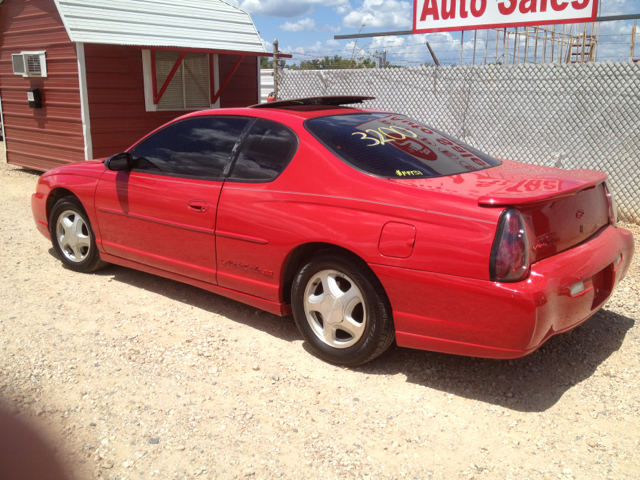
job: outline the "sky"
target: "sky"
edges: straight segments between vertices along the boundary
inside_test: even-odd
[[[394,64],[406,66],[416,66],[432,60],[425,44],[428,40],[441,64],[460,64],[461,36],[459,32],[449,32],[369,38],[355,40],[335,40],[333,35],[404,30],[412,30],[413,1],[393,0],[225,0],[229,3],[239,7],[250,14],[269,53],[273,51],[272,41],[278,38],[280,51],[293,54],[293,58],[288,64],[327,56],[339,55],[348,59],[380,56],[385,49],[387,60]],[[628,61],[633,21],[601,22],[597,60]],[[475,44],[476,63],[483,63],[486,51],[487,63],[495,62],[496,30],[489,31],[479,30]],[[601,16],[640,13],[640,0],[601,0],[600,12]],[[463,64],[473,63],[474,31],[466,31],[462,40]],[[636,47],[634,57],[640,59],[640,22],[636,29]],[[506,54],[508,60],[513,61],[514,35],[509,38],[511,45]],[[498,61],[503,61],[502,47],[504,43],[501,33],[498,42]],[[518,41],[522,50],[517,55],[524,55],[524,37],[520,36]],[[549,60],[550,48],[545,54]],[[559,54],[557,46],[554,55]]]

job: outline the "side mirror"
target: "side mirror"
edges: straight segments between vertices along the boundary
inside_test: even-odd
[[[126,152],[110,156],[104,163],[105,167],[110,170],[115,171],[127,171],[130,167],[130,154]]]

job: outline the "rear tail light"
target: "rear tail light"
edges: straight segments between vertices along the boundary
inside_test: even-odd
[[[611,188],[610,184],[607,179],[604,183],[604,187],[607,200],[608,204],[608,211],[610,223],[615,226],[617,223],[617,204]]]
[[[520,213],[514,209],[507,209],[501,216],[496,236],[491,253],[490,264],[490,273],[492,281],[505,282],[516,282],[522,280],[528,275],[529,267],[529,248],[524,219]]]

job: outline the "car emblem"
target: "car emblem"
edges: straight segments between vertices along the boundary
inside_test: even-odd
[[[556,243],[561,239],[557,238],[552,238],[546,237],[548,238],[544,238],[538,239],[536,243],[533,248],[534,251],[548,247]]]
[[[585,212],[582,210],[578,210],[576,213],[576,217],[577,219],[581,219],[584,215]]]

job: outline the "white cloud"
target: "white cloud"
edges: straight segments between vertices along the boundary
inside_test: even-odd
[[[341,27],[339,26],[334,26],[327,24],[326,24],[318,31],[328,31],[334,33],[339,33],[341,29]]]
[[[336,47],[340,46],[340,42],[338,40],[332,39],[330,39],[325,42],[328,47]]]
[[[383,50],[387,51],[386,58],[393,64],[415,66],[425,62],[433,62],[425,43],[429,41],[436,54],[441,61],[450,56],[452,51],[459,57],[460,39],[454,39],[450,32],[403,36],[374,37],[365,43],[361,40],[349,42],[343,49],[343,56],[350,58],[380,56]],[[464,50],[469,46],[465,41]],[[453,63],[451,59],[445,63]],[[474,47],[471,42],[471,50]]]
[[[316,24],[314,19],[307,17],[295,22],[287,22],[283,25],[279,25],[278,28],[285,31],[296,32],[308,31],[323,32],[329,31],[337,34],[340,30],[339,26],[334,26],[326,24],[321,28],[316,28]]]
[[[348,2],[343,5],[340,5],[335,8],[337,14],[341,16],[343,16],[351,12],[352,10],[351,4]]]
[[[280,25],[277,27],[283,30],[292,32],[311,31],[315,31],[316,27],[315,20],[307,17],[295,22],[287,22],[283,25]]]
[[[290,46],[280,49],[281,51],[294,54],[303,55],[316,54],[320,52],[324,52],[327,48],[318,40],[314,45],[303,47],[298,47],[294,48]],[[296,62],[300,60],[305,60],[308,58],[294,58],[293,61]]]
[[[267,16],[284,17],[289,18],[313,14],[316,6],[327,6],[340,7],[348,4],[350,0],[298,0],[294,1],[288,0],[226,0],[231,4],[240,8],[250,14],[258,14]]]
[[[412,4],[406,1],[392,0],[364,0],[362,6],[348,13],[343,19],[343,25],[347,27],[360,28],[364,23],[366,28],[410,28],[412,25]]]

